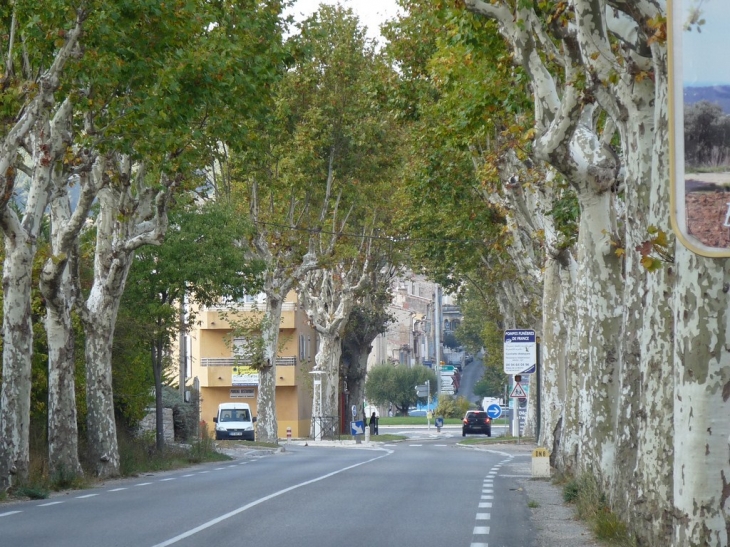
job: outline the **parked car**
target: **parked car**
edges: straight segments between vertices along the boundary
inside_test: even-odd
[[[485,411],[470,410],[466,412],[463,420],[462,431],[462,436],[466,436],[467,433],[480,433],[485,434],[489,437],[491,437],[491,419]]]

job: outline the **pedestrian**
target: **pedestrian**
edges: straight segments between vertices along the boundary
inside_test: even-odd
[[[376,435],[378,434],[377,423],[377,417],[376,412],[373,412],[370,418],[369,427],[370,425],[370,434],[372,435]]]

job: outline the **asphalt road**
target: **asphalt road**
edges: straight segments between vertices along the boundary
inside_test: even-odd
[[[396,545],[426,547],[460,546],[469,547],[531,546],[536,544],[525,492],[518,486],[530,473],[530,452],[504,445],[494,450],[474,450],[454,446],[461,438],[460,432],[433,437],[425,430],[407,441],[374,448],[354,448],[288,445],[283,453],[254,457],[242,454],[233,461],[107,483],[94,489],[64,493],[45,500],[0,505],[0,544],[4,547],[194,546],[227,547],[250,545],[261,547],[367,547]]]

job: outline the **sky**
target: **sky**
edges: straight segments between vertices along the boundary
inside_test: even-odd
[[[730,0],[703,0],[701,3],[702,17],[705,21],[698,33],[696,29],[682,33],[683,61],[683,77],[685,85],[695,86],[702,85],[730,85],[730,23]],[[682,8],[685,20],[688,8],[696,3],[689,0],[681,0]]]
[[[359,17],[362,25],[366,26],[368,30],[368,36],[371,38],[380,38],[379,30],[379,26],[388,19],[393,18],[396,14],[398,9],[396,0],[343,0],[338,2],[345,7],[351,8]],[[315,12],[321,3],[332,5],[339,3],[335,0],[296,0],[295,5],[286,13],[293,13],[298,21],[303,19]]]

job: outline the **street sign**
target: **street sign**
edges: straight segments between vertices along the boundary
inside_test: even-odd
[[[520,383],[515,383],[515,384],[512,391],[510,395],[511,398],[525,398],[528,396],[527,395],[522,387]]]
[[[365,426],[364,425],[364,421],[360,420],[361,421],[355,421],[351,422],[351,435],[363,435]]]
[[[357,411],[358,411],[357,407],[358,406],[353,404],[351,408],[352,416],[354,419],[357,415]]]
[[[421,385],[419,385],[415,386],[416,392],[417,397],[422,398],[424,398],[428,396],[428,386],[425,384]]]
[[[488,416],[492,419],[495,419],[500,417],[502,413],[502,412],[501,408],[499,404],[492,404],[488,406],[487,411]]]
[[[509,329],[505,331],[504,340],[504,373],[513,375],[522,374],[531,374],[535,372],[536,368],[536,336],[534,330],[526,329]]]
[[[455,370],[455,366],[451,365],[442,365],[441,364],[440,369],[442,372],[452,372]]]
[[[437,417],[435,420],[435,425],[438,429],[439,428],[443,427],[443,417]]]

